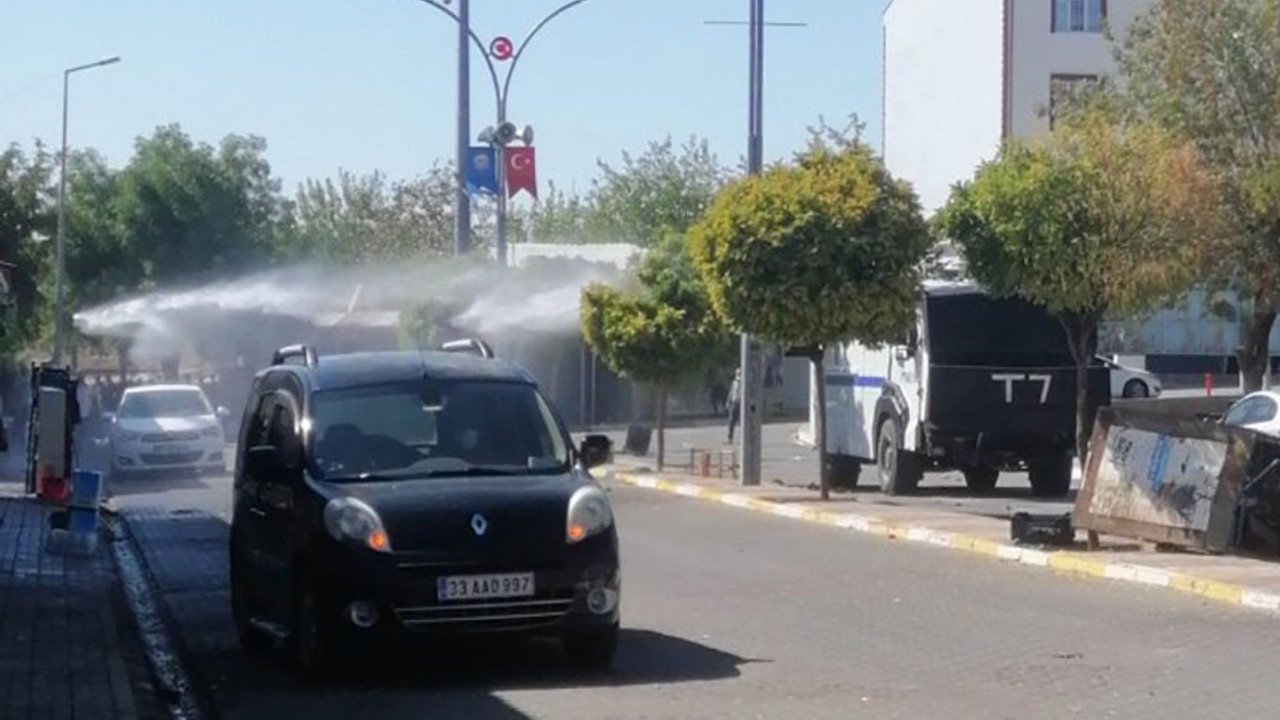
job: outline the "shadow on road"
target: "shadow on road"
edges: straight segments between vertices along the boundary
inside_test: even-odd
[[[637,686],[737,678],[743,664],[766,661],[742,658],[694,641],[642,628],[624,627],[614,668],[605,674],[578,673],[567,666],[560,643],[547,640],[504,641],[475,639],[431,644],[411,651],[383,652],[361,660],[355,672],[321,687],[304,683],[295,675],[283,651],[248,654],[239,647],[231,618],[225,555],[228,526],[223,520],[202,511],[133,507],[124,516],[163,603],[182,655],[206,701],[217,717],[266,717],[282,711],[313,720],[325,717],[420,717],[525,718],[495,695],[505,691]]]

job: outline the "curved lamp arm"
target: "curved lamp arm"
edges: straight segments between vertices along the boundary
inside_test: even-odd
[[[534,37],[541,30],[553,19],[566,11],[587,1],[588,0],[571,0],[554,11],[540,21],[525,37],[512,57],[510,66],[505,77],[500,94],[500,102],[504,107],[506,102],[512,76],[524,51]],[[502,112],[505,117],[505,106]],[[425,2],[430,0],[421,0]]]
[[[480,50],[480,54],[484,58],[492,83],[495,94],[495,100],[501,105],[504,101],[505,91],[500,83],[496,69],[490,57],[488,49],[484,43],[472,29],[468,28],[468,34],[474,45]],[[417,0],[447,15],[457,23],[461,24],[461,19],[455,12],[433,0]],[[575,4],[586,0],[576,0]]]

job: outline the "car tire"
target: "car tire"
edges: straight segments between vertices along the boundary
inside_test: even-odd
[[[1150,397],[1150,392],[1146,383],[1140,380],[1134,379],[1128,381],[1123,388],[1122,393],[1122,398],[1146,398]]]
[[[1029,477],[1032,493],[1035,497],[1050,498],[1062,497],[1069,494],[1072,478],[1072,473],[1074,458],[1070,453],[1061,453],[1060,455],[1044,458],[1031,463],[1029,469]]]
[[[233,557],[230,570],[230,589],[233,618],[237,633],[237,637],[241,648],[247,652],[257,654],[267,649],[269,645],[267,637],[253,627],[250,621],[253,616],[253,609],[249,594],[238,563]]]
[[[973,493],[988,493],[994,490],[998,482],[999,469],[985,465],[972,465],[962,469],[966,487]]]
[[[570,666],[576,670],[590,672],[602,672],[610,669],[615,659],[619,636],[619,625],[615,623],[606,627],[567,631],[562,640],[565,652]]]
[[[915,490],[922,476],[918,460],[915,455],[900,448],[899,433],[896,420],[890,416],[881,421],[877,439],[876,463],[882,492],[887,495],[895,495],[911,492]]]
[[[318,682],[329,679],[335,671],[336,658],[340,657],[335,640],[334,616],[313,583],[305,583],[295,592],[294,607],[290,637],[293,660],[303,680],[307,682]]]

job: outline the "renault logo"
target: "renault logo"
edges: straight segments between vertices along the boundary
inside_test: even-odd
[[[471,527],[477,536],[483,536],[487,529],[487,522],[483,515],[476,513],[471,520]]]

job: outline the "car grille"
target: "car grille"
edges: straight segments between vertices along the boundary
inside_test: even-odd
[[[195,441],[200,439],[200,433],[193,431],[174,431],[172,432],[166,432],[146,434],[141,437],[141,441],[149,443],[172,442]]]
[[[445,605],[395,608],[396,615],[407,628],[419,630],[433,629],[442,630],[524,630],[555,623],[568,613],[573,603],[571,594],[566,592],[557,597],[546,597],[531,599],[492,601],[479,601]]]
[[[152,465],[176,465],[189,464],[195,462],[203,455],[201,451],[187,453],[175,455],[141,454],[140,458],[145,464]]]

